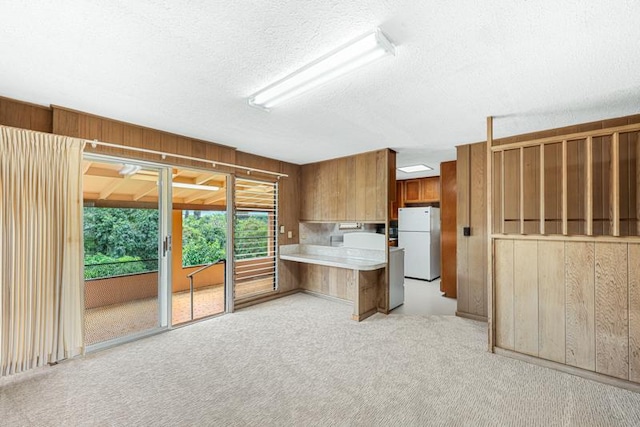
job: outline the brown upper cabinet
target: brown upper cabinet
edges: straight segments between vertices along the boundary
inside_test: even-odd
[[[303,165],[301,177],[301,220],[313,222],[333,222],[346,221],[380,223],[386,223],[390,204],[394,199],[395,177],[389,172],[395,169],[395,151],[384,149],[346,157]]]
[[[439,202],[440,198],[440,177],[429,177],[427,178],[423,178],[407,180],[403,181],[403,203],[428,203]]]

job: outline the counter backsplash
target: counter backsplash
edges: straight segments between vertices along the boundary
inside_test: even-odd
[[[357,230],[339,230],[339,223],[300,223],[299,228],[300,244],[330,246],[339,246],[342,241],[342,237],[345,233],[360,232],[376,232],[376,224],[363,224],[361,228]]]

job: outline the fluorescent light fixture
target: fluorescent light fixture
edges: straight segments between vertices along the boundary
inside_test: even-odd
[[[120,175],[128,176],[136,174],[141,168],[142,167],[138,165],[124,164],[120,170],[118,171]]]
[[[220,187],[216,186],[212,186],[195,184],[176,182],[172,182],[172,187],[179,188],[197,190],[212,191],[216,191],[220,190]]]
[[[400,167],[397,169],[399,170],[406,173],[420,172],[433,170],[432,168],[423,164],[418,164],[420,165],[414,165],[410,166]]]
[[[336,49],[274,83],[255,93],[248,98],[248,103],[252,106],[267,110],[275,105],[325,83],[386,55],[395,55],[395,47],[378,28]]]

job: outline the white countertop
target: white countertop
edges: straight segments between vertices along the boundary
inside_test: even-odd
[[[280,259],[284,260],[349,269],[367,271],[383,268],[387,266],[385,259],[385,251],[350,248],[312,245],[299,245],[284,245],[280,247]]]

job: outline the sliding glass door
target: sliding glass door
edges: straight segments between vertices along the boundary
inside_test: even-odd
[[[84,208],[84,267],[85,289],[85,343],[89,348],[113,343],[151,333],[167,325],[167,306],[166,291],[169,251],[168,218],[163,212],[163,201],[167,198],[166,182],[168,175],[164,168],[98,156],[86,156],[84,162],[83,190]]]
[[[85,309],[85,342],[90,350],[146,335],[174,325],[180,325],[227,311],[232,303],[227,295],[227,255],[230,251],[227,237],[230,228],[228,198],[229,176],[213,171],[179,168],[96,155],[86,155],[83,166]]]

